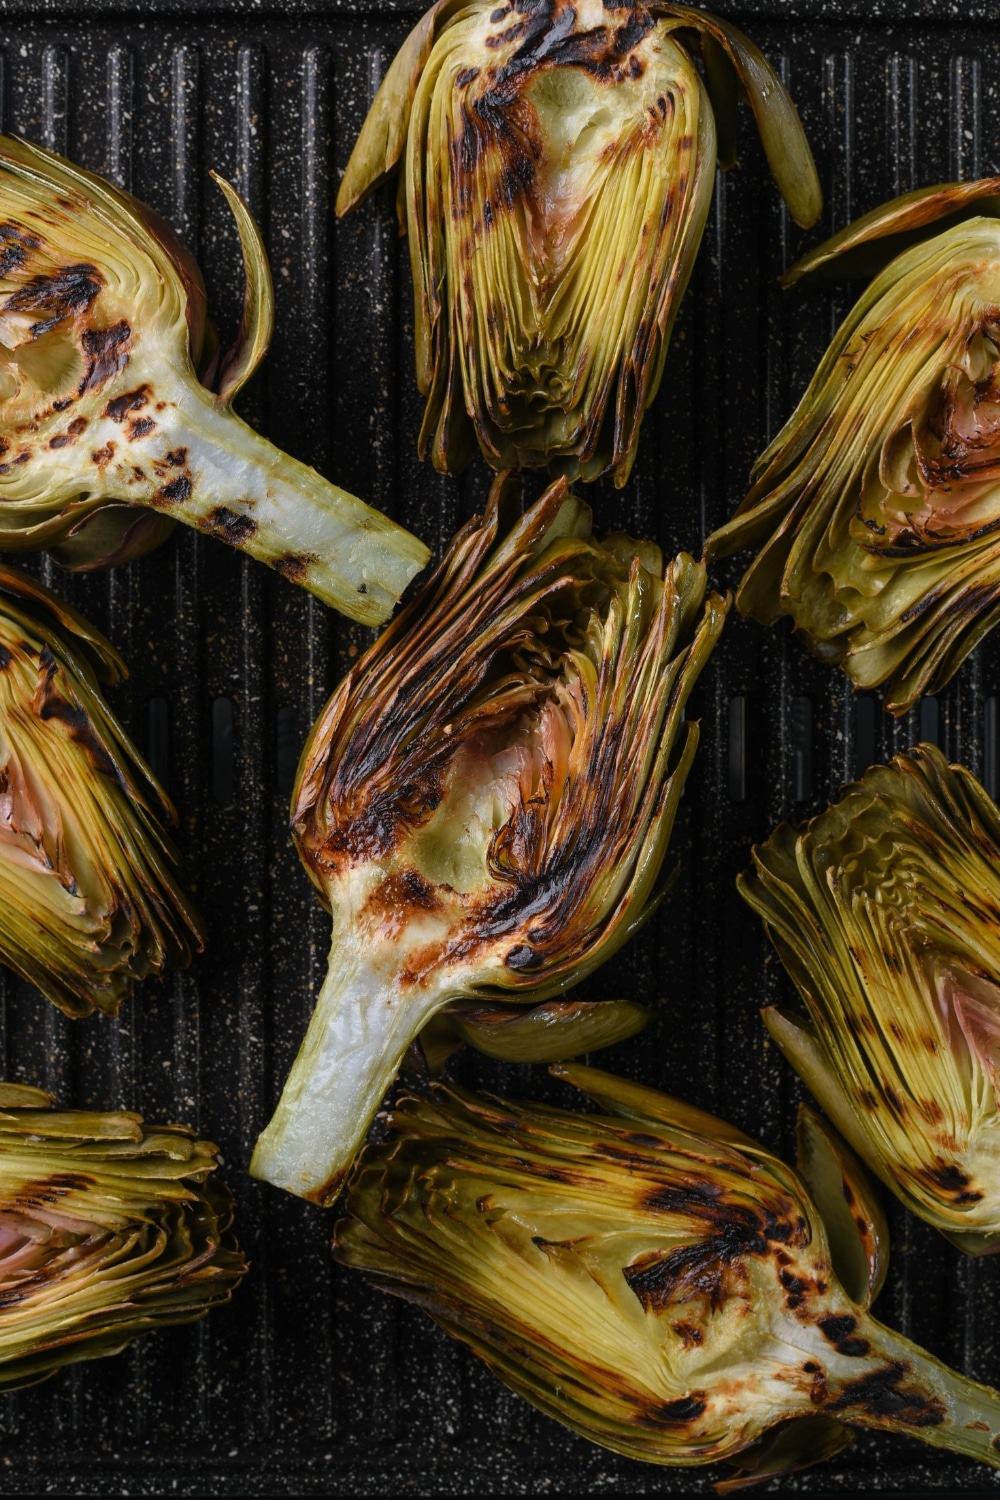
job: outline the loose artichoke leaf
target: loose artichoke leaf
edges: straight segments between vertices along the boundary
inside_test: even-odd
[[[550,1074],[585,1093],[601,1106],[627,1118],[652,1121],[673,1126],[691,1134],[698,1134],[735,1146],[759,1149],[756,1142],[742,1131],[708,1112],[659,1091],[585,1064],[569,1063],[556,1063],[549,1068]]]
[[[211,176],[223,192],[236,220],[244,263],[245,285],[241,322],[234,346],[220,359],[217,398],[220,405],[228,406],[257,370],[266,354],[272,338],[274,325],[274,301],[273,286],[267,254],[261,232],[246,203],[237,190],[216,172],[210,172]]]
[[[883,1286],[889,1263],[889,1232],[885,1215],[866,1170],[857,1156],[820,1116],[803,1104],[799,1106],[797,1125],[797,1165],[822,1216],[826,1228],[834,1271],[850,1298],[859,1304],[869,1308]]]
[[[881,205],[860,217],[795,262],[780,278],[786,288],[806,279],[810,285],[867,278],[876,275],[903,250],[976,215],[1000,215],[1000,176],[969,182],[947,183],[920,188]]]
[[[771,172],[793,219],[801,228],[809,228],[820,218],[823,203],[821,187],[813,156],[795,106],[774,69],[752,41],[731,24],[708,13],[662,0],[653,0],[653,13],[677,18],[710,37],[726,52],[737,74],[753,113]]]
[[[51,1107],[55,1101],[55,1096],[43,1089],[29,1085],[0,1081],[0,1109],[5,1111],[24,1108],[42,1109]]]
[[[455,1031],[461,1039],[485,1055],[505,1061],[527,1063],[549,1063],[607,1047],[625,1040],[643,1030],[652,1018],[651,1012],[643,1006],[624,1000],[589,1001],[551,1000],[540,1005],[516,1011],[497,1007],[456,1007],[448,1013]]]
[[[851,1428],[833,1418],[816,1415],[797,1418],[778,1426],[730,1461],[738,1471],[732,1479],[716,1482],[713,1486],[717,1494],[725,1496],[753,1486],[777,1475],[797,1472],[836,1457],[853,1443],[855,1435]]]

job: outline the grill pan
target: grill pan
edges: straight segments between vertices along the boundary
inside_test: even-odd
[[[276,1100],[324,973],[328,926],[286,837],[287,800],[300,747],[327,694],[370,637],[262,567],[183,527],[157,554],[111,574],[71,577],[36,559],[37,573],[110,635],[133,669],[112,702],[176,800],[211,944],[189,972],[141,989],[119,1019],[71,1023],[11,974],[1,976],[0,1063],[7,1078],[41,1084],[77,1107],[124,1107],[189,1123],[221,1145],[252,1270],[230,1307],[0,1402],[0,1494],[370,1494],[707,1493],[722,1471],[653,1469],[597,1450],[518,1401],[425,1317],[334,1266],[328,1249],[333,1217],[246,1177],[250,1151]],[[144,0],[0,0],[0,123],[137,193],[175,225],[201,262],[224,343],[238,323],[242,293],[236,233],[209,167],[238,184],[263,226],[273,264],[278,317],[272,352],[239,409],[274,441],[409,526],[436,549],[485,501],[489,475],[479,459],[460,479],[442,479],[415,458],[421,403],[413,378],[410,281],[388,187],[339,226],[331,214],[338,176],[384,70],[421,8],[388,0]],[[747,116],[741,136],[742,168],[721,179],[700,256],[628,488],[589,487],[599,529],[623,528],[693,552],[741,499],[751,461],[786,417],[850,301],[850,294],[781,293],[776,276],[802,249],[884,199],[920,184],[1000,171],[994,119],[1000,74],[994,3],[906,0],[719,0],[718,7],[781,64],[812,140],[827,199],[822,228],[804,237],[784,215]],[[703,739],[673,840],[681,880],[644,933],[579,991],[590,998],[629,994],[658,1008],[645,1035],[606,1054],[608,1066],[714,1110],[789,1156],[800,1085],[765,1038],[758,1007],[792,997],[788,981],[733,884],[754,840],[818,810],[868,764],[928,738],[1000,790],[1000,633],[976,651],[947,690],[896,721],[808,656],[790,632],[732,619],[695,695]],[[877,1315],[970,1376],[1000,1385],[1000,1257],[972,1263],[890,1200],[893,1259]],[[865,1434],[837,1461],[766,1487],[773,1492],[996,1492],[985,1469],[904,1440]],[[575,1105],[545,1071],[462,1054],[450,1070],[463,1084]],[[715,582],[734,583],[740,560],[715,568]]]

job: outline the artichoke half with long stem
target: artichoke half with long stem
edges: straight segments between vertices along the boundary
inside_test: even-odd
[[[474,519],[455,536],[433,578],[340,684],[315,725],[299,766],[291,819],[299,853],[334,921],[328,976],[274,1118],[256,1144],[252,1173],[318,1203],[333,1200],[410,1043],[438,1010],[459,999],[542,1002],[578,982],[614,953],[652,910],[675,811],[698,741],[698,725],[684,720],[685,704],[723,626],[727,601],[705,593],[705,570],[683,553],[665,567],[658,548],[620,535],[594,540],[589,511],[559,480],[522,516],[510,517],[519,487],[506,475],[495,482],[485,517]]]
[[[135,982],[187,963],[204,942],[201,920],[184,888],[178,856],[159,818],[177,819],[171,805],[101,695],[100,681],[112,685],[127,673],[114,648],[76,612],[21,571],[0,566],[0,957],[70,1016],[86,1016],[96,1008],[114,1016]]]
[[[232,1216],[232,1197],[214,1177],[218,1149],[181,1125],[146,1128],[140,1116],[130,1112],[59,1111],[52,1108],[52,1095],[31,1086],[0,1083],[0,1389],[12,1389],[44,1380],[69,1363],[118,1353],[138,1336],[159,1327],[192,1322],[228,1299],[246,1271],[246,1260],[228,1232]]]
[[[585,481],[608,472],[623,486],[634,461],[641,421],[660,384],[671,332],[698,251],[713,191],[716,163],[734,165],[737,101],[749,100],[774,176],[795,220],[808,227],[822,210],[818,178],[798,116],[776,72],[738,29],[702,11],[657,0],[606,5],[599,0],[520,0],[515,4],[438,0],[415,27],[392,63],[359,136],[338,193],[337,212],[343,215],[400,168],[400,221],[408,236],[414,291],[417,382],[427,399],[419,445],[441,472],[458,472],[479,448],[494,469],[542,467]]]
[[[738,881],[742,895],[759,915],[805,1003],[807,1018],[777,1007],[764,1011],[769,1032],[846,1139],[907,1206],[971,1255],[1000,1250],[1000,812],[972,775],[926,743],[887,766],[875,766],[833,806],[797,830],[783,824],[754,853],[754,867]]]
[[[793,416],[755,465],[752,487],[734,518],[707,540],[709,559],[753,546],[758,550],[737,591],[738,609],[766,624],[788,614],[818,657],[841,666],[860,689],[887,685],[886,708],[902,714],[921,694],[940,690],[1000,614],[1000,216],[1000,177],[921,190],[868,214],[792,268],[786,281],[876,274],[837,333]]]
[[[206,338],[206,297],[198,267],[165,223],[130,196],[53,154],[19,140],[0,138],[0,549],[47,549],[71,568],[104,565],[138,555],[162,539],[164,527],[181,520],[263,561],[354,619],[373,625],[384,620],[430,553],[414,536],[279,450],[241,421],[230,406],[267,351],[273,319],[273,292],[263,242],[249,211],[233,188],[217,178],[235,216],[243,247],[246,275],[243,322],[235,346],[203,372],[219,386],[214,394],[195,373]]]
[[[364,1272],[379,1288],[414,1302],[471,1349],[514,1391],[587,1438],[628,1457],[670,1466],[736,1459],[740,1473],[721,1490],[814,1462],[842,1450],[855,1426],[902,1433],[1000,1467],[1000,1394],[968,1380],[874,1319],[867,1307],[879,1280],[856,1274],[870,1253],[869,1190],[817,1117],[805,1121],[805,1180],[765,1148],[704,1111],[590,1068],[566,1064],[551,1070],[590,1095],[603,1112],[597,1115],[485,1098],[439,1085],[431,1099],[404,1097],[390,1113],[388,1140],[364,1148],[334,1237],[337,1259]],[[825,1223],[811,1181],[829,1203],[853,1201],[854,1213]]]

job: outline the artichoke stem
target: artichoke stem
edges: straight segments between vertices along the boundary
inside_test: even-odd
[[[387,619],[408,583],[426,564],[430,553],[421,541],[353,495],[321,477],[315,470],[279,451],[201,386],[186,382],[166,402],[155,433],[146,441],[155,479],[141,502],[212,535],[264,562],[344,614],[365,624],[377,624]],[[152,387],[159,396],[168,390],[168,378],[160,372]],[[139,500],[141,495],[130,489],[123,498]],[[110,423],[108,438],[116,435]]]
[[[251,1175],[325,1207],[335,1201],[367,1132],[368,1126],[397,1072],[405,1052],[425,1024],[448,997],[435,988],[401,995],[391,975],[363,951],[364,944],[333,938],[328,971],[303,1041],[272,1119],[259,1138],[250,1165]]]
[[[862,1314],[845,1341],[859,1349],[867,1343],[871,1351],[863,1357],[844,1357],[839,1352],[827,1366],[828,1395],[823,1411],[854,1425],[901,1433],[1000,1468],[1000,1393],[954,1371],[898,1333]]]

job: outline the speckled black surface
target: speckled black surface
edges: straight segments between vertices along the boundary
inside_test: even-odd
[[[169,779],[212,940],[191,972],[137,996],[118,1022],[69,1023],[22,985],[6,980],[0,1059],[8,1077],[41,1082],[69,1101],[190,1121],[222,1145],[253,1270],[228,1310],[0,1402],[0,1492],[99,1494],[375,1494],[708,1493],[715,1471],[651,1469],[604,1454],[524,1407],[416,1311],[387,1300],[330,1262],[331,1216],[248,1180],[244,1167],[297,1047],[324,964],[328,927],[285,836],[287,762],[365,635],[250,561],[183,529],[159,554],[110,577],[48,578],[110,633],[134,668],[115,702],[141,745],[147,741],[151,699],[169,705]],[[420,6],[288,0],[286,4],[1,0],[0,122],[128,185],[173,221],[203,262],[222,332],[235,328],[239,305],[236,238],[209,167],[238,181],[262,219],[274,265],[279,314],[272,354],[241,409],[279,443],[408,524],[437,548],[484,497],[488,476],[479,462],[459,481],[440,479],[415,459],[420,407],[412,375],[409,280],[386,191],[336,228],[330,212],[335,185],[378,78]],[[757,1007],[787,994],[785,979],[732,885],[752,843],[781,818],[816,811],[859,766],[868,721],[842,680],[810,660],[788,632],[732,621],[697,696],[704,737],[674,840],[683,875],[657,920],[587,991],[639,995],[659,1007],[654,1028],[606,1057],[610,1065],[715,1109],[787,1152],[799,1087],[765,1039]],[[808,239],[786,223],[748,127],[741,168],[723,182],[630,487],[593,493],[599,521],[694,550],[740,499],[751,461],[798,395],[846,303],[779,292],[775,276]],[[995,116],[1000,67],[995,3],[775,1],[724,9],[784,64],[815,146],[827,196],[824,233],[908,186],[1000,169]],[[1000,1259],[973,1265],[893,1204],[894,1260],[879,1314],[973,1376],[1000,1383]],[[906,1441],[864,1437],[836,1464],[769,1487],[783,1491],[995,1492],[991,1474]],[[996,787],[996,746],[984,762],[984,701],[1000,691],[1000,639],[985,645],[938,702],[895,724],[875,709],[875,753],[886,756],[928,732]],[[545,1072],[463,1057],[454,1069],[463,1080],[503,1091],[561,1098]],[[224,745],[213,747],[213,703],[222,698],[235,707],[231,802]],[[745,719],[745,766],[730,762],[730,724]]]

